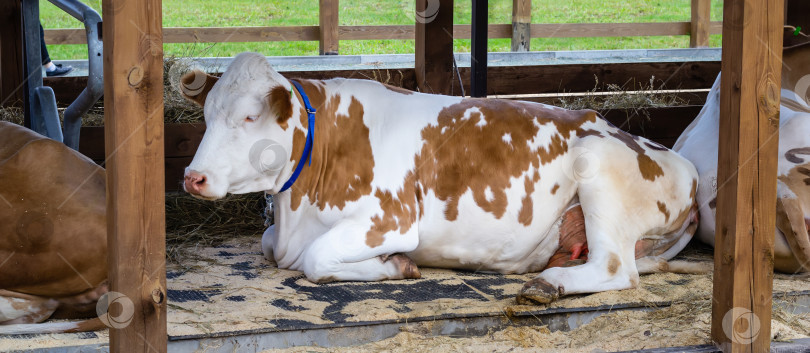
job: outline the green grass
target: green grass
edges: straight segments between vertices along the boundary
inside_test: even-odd
[[[293,25],[318,25],[318,0],[283,1],[239,0],[163,0],[163,27],[293,26]],[[534,0],[532,4],[532,23],[586,23],[690,21],[690,0]],[[250,43],[208,43],[164,44],[165,56],[232,56],[243,51],[254,51],[273,56],[317,55],[318,42],[256,42]],[[634,49],[639,48],[684,48],[689,46],[689,36],[658,36],[652,37],[558,38],[532,38],[531,45],[532,50]],[[341,0],[340,5],[340,25],[363,25],[412,24],[414,0],[399,1],[391,0]],[[412,53],[414,42],[410,40],[369,40],[365,41],[340,41],[340,54],[375,54]],[[41,17],[44,28],[80,28],[81,24],[48,2],[41,1]],[[489,24],[511,23],[512,0],[489,0]],[[73,59],[86,58],[86,48],[82,45],[50,45],[49,50],[53,59]],[[456,24],[469,24],[471,20],[470,1],[455,1],[454,20]],[[510,51],[510,39],[489,39],[489,51]],[[722,16],[722,0],[712,0],[712,20],[720,20]],[[455,52],[470,52],[470,41],[457,39],[454,44]],[[101,0],[84,0],[88,4],[100,12]],[[712,35],[710,46],[720,46],[720,35]]]

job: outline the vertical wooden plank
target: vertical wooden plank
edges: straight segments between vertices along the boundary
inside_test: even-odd
[[[512,32],[511,51],[516,52],[525,52],[530,51],[531,30],[531,0],[513,0],[512,19]]]
[[[472,0],[471,47],[471,97],[486,97],[487,89],[487,52],[488,4],[488,0]]]
[[[21,4],[20,0],[15,0],[11,1],[0,1],[0,106],[22,105],[23,95],[22,85],[24,80],[23,73],[23,55],[21,8]]]
[[[783,1],[725,0],[724,5],[720,127],[719,146],[717,214],[712,319],[712,339],[725,352],[769,352],[773,269],[773,247],[775,223],[776,182],[783,12]]]
[[[711,0],[691,0],[691,19],[690,42],[690,47],[694,48],[699,47],[709,47],[709,32],[710,20]]]
[[[422,92],[442,94],[452,94],[454,77],[453,66],[453,0],[415,0],[415,64],[417,84],[417,88]]]
[[[338,28],[339,24],[339,0],[319,0],[319,23],[320,29],[319,46],[319,55],[337,55],[339,50]]]
[[[167,352],[166,312],[164,171],[163,100],[162,62],[163,58],[161,0],[104,0],[102,4],[104,17],[103,33],[104,43],[104,83],[105,145],[107,180],[107,210],[109,275],[111,291],[119,293],[131,301],[134,310],[130,323],[110,328],[110,352]]]

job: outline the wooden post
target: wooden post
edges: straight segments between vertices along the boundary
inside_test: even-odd
[[[710,20],[711,0],[691,0],[691,19],[690,42],[690,47],[694,48],[701,47],[709,47],[709,32]]]
[[[471,49],[471,97],[486,97],[487,93],[487,55],[488,5],[488,0],[472,0]]]
[[[339,0],[319,0],[319,24],[320,28],[319,43],[319,55],[338,55],[339,47],[338,31],[339,21]]]
[[[783,1],[724,0],[724,10],[719,139],[717,214],[712,319],[712,339],[725,352],[769,352],[773,270],[773,248],[775,223],[776,185],[782,43]]]
[[[105,146],[107,179],[107,213],[109,277],[111,291],[121,293],[133,304],[134,310],[131,321],[122,328],[110,328],[110,352],[167,352],[165,253],[165,236],[163,102],[163,64],[161,0],[103,0],[103,5]]]
[[[415,5],[415,63],[417,87],[421,92],[444,94],[452,94],[454,77],[453,66],[453,0],[416,0]]]
[[[22,106],[23,92],[22,85],[24,81],[23,68],[23,55],[21,9],[21,4],[20,0],[14,0],[10,1],[0,1],[0,106],[8,106],[13,105]]]
[[[511,51],[516,52],[523,52],[530,51],[531,29],[531,0],[513,0],[512,23],[512,32]]]

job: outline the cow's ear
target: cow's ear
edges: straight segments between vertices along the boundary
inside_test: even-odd
[[[290,91],[282,86],[274,86],[268,94],[268,102],[271,112],[277,116],[277,121],[282,128],[286,129],[288,120],[292,115],[293,110]]]
[[[206,98],[211,89],[217,81],[218,77],[207,74],[200,70],[195,69],[183,75],[180,81],[179,88],[183,97],[203,107],[206,99]]]

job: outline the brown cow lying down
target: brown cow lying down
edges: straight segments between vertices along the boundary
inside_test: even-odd
[[[83,318],[95,316],[96,301],[107,291],[106,231],[105,208],[105,170],[86,157],[58,142],[44,137],[26,128],[8,122],[0,122],[0,334],[72,331],[84,331],[104,327],[98,319],[78,322],[35,324],[50,318]]]

